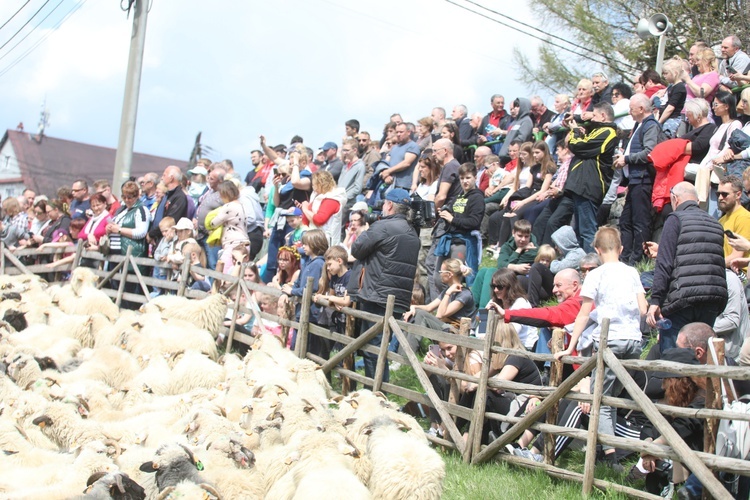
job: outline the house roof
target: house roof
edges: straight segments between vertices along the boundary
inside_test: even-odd
[[[55,196],[58,188],[62,186],[71,186],[76,179],[85,179],[90,186],[95,181],[101,179],[113,180],[116,149],[45,136],[39,140],[37,136],[17,130],[7,130],[0,143],[0,151],[8,140],[10,141],[17,159],[24,185],[39,194]],[[131,169],[131,176],[138,177],[150,172],[155,172],[160,175],[168,165],[175,165],[184,170],[188,166],[185,161],[134,152]]]

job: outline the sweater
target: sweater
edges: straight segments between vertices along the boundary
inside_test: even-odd
[[[504,319],[506,323],[517,323],[539,327],[557,327],[561,328],[574,322],[580,310],[582,302],[579,292],[560,303],[558,305],[538,308],[522,309],[513,310],[509,309],[505,310]]]

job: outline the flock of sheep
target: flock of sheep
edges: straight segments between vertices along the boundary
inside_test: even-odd
[[[436,499],[441,497],[445,468],[441,457],[429,445],[419,424],[379,393],[363,390],[344,397],[334,395],[322,371],[311,361],[298,359],[273,336],[260,336],[244,358],[231,354],[218,357],[215,340],[227,311],[227,300],[219,294],[196,301],[167,295],[153,300],[138,312],[120,311],[96,285],[96,277],[86,268],[76,268],[68,285],[49,287],[35,276],[0,276],[0,464],[0,497],[10,499],[103,498],[136,499],[246,498],[253,499]]]

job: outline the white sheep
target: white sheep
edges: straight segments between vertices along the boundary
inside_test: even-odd
[[[107,317],[109,320],[114,321],[119,317],[119,309],[107,295],[103,291],[96,288],[97,277],[90,269],[83,267],[78,267],[72,271],[69,286],[74,295],[59,294],[57,299],[59,308],[64,312],[71,314],[89,315],[95,313],[100,313]]]
[[[224,368],[201,353],[192,351],[184,354],[174,366],[172,370],[170,385],[168,391],[169,394],[183,394],[197,388],[214,388],[220,383],[224,381]]]
[[[367,444],[367,455],[373,465],[369,483],[370,490],[376,499],[397,499],[436,500],[441,498],[443,482],[445,475],[445,465],[438,453],[427,444],[419,441],[404,432],[408,428],[388,417],[376,417],[364,431],[369,437]]]
[[[172,295],[162,295],[143,305],[139,310],[143,313],[159,313],[164,317],[187,321],[200,328],[209,331],[215,339],[223,325],[228,307],[228,299],[220,294],[214,294],[199,300],[194,300]]]

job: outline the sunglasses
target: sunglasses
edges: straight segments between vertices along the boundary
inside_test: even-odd
[[[730,192],[717,192],[717,196],[718,198],[722,198],[727,197],[733,193]]]
[[[494,289],[503,290],[509,287],[506,285],[494,283],[492,283],[492,288]]]

